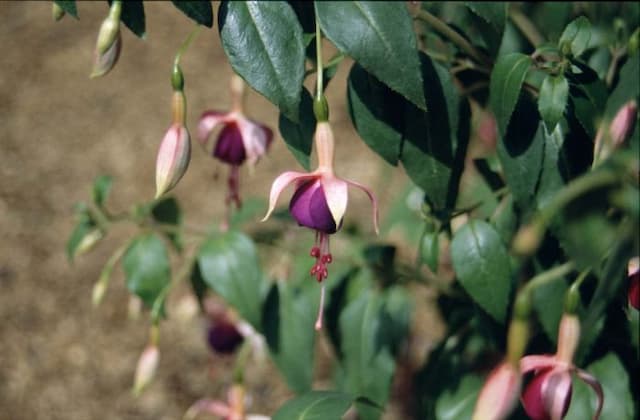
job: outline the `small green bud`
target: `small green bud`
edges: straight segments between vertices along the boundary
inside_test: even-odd
[[[327,101],[325,96],[324,95],[314,98],[313,108],[315,117],[318,122],[328,121],[329,117],[329,110]]]
[[[172,86],[175,91],[182,91],[184,86],[184,79],[182,71],[179,65],[176,63],[174,65],[171,77],[171,82]]]
[[[638,52],[638,50],[640,46],[640,28],[637,28],[630,37],[628,43],[628,55],[631,56]]]
[[[52,7],[52,16],[55,22],[59,21],[64,17],[66,13],[57,3],[53,2]]]

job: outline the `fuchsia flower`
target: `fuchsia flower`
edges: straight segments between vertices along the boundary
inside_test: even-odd
[[[629,261],[628,266],[628,275],[629,281],[628,296],[628,300],[629,304],[637,310],[640,310],[640,257],[634,257]]]
[[[184,420],[190,420],[194,419],[200,414],[209,414],[225,420],[268,420],[270,417],[254,414],[244,414],[245,409],[244,404],[245,392],[243,386],[235,383],[229,390],[227,394],[227,401],[214,400],[210,399],[201,399],[194,403],[188,410],[184,416]]]
[[[139,359],[136,370],[134,381],[133,391],[135,395],[139,395],[152,381],[159,363],[160,355],[158,347],[153,344],[149,344],[142,353]]]
[[[372,202],[374,226],[377,234],[378,230],[378,218],[377,201],[370,189],[361,184],[335,176],[333,169],[334,151],[334,136],[330,125],[326,120],[317,124],[314,136],[319,164],[317,169],[310,173],[305,173],[290,171],[284,173],[277,177],[271,188],[269,209],[263,221],[267,219],[273,211],[280,195],[287,186],[295,182],[296,189],[290,201],[289,209],[290,213],[300,225],[316,230],[316,244],[312,247],[310,255],[317,260],[311,269],[311,275],[316,277],[318,282],[322,282],[328,275],[327,265],[332,262],[332,256],[329,250],[329,235],[334,233],[340,229],[346,209],[348,200],[348,187],[352,186],[360,189],[366,193]],[[324,283],[321,292],[321,300],[316,329],[320,329],[322,325],[322,312],[324,301]]]
[[[208,317],[207,341],[210,347],[214,352],[222,354],[232,354],[245,339],[238,329],[227,308],[223,305],[208,299],[205,303],[205,310]]]
[[[559,328],[557,351],[555,355],[530,355],[521,359],[520,368],[522,374],[533,372],[533,377],[526,387],[521,398],[522,403],[529,417],[534,420],[561,420],[566,414],[570,405],[572,390],[572,377],[574,373],[583,381],[593,388],[598,398],[598,407],[592,419],[598,419],[604,402],[603,390],[596,378],[572,364],[573,357],[579,341],[580,333],[580,322],[577,316],[572,314],[565,314],[561,320]]]
[[[213,156],[230,165],[231,169],[228,181],[229,191],[227,198],[227,204],[234,202],[239,209],[241,205],[238,182],[239,166],[247,161],[252,168],[269,148],[273,138],[273,133],[271,129],[246,117],[243,111],[243,103],[244,83],[240,77],[234,74],[231,80],[231,94],[233,105],[231,111],[225,112],[208,110],[203,113],[198,123],[198,139],[205,149],[211,133],[218,127],[222,127],[212,151]]]
[[[169,128],[161,142],[157,156],[156,167],[156,198],[161,196],[176,186],[176,185],[185,173],[189,165],[191,149],[190,136],[185,124],[185,99],[183,91],[174,91],[172,103],[173,117],[173,123]]]
[[[633,132],[637,117],[637,104],[635,100],[631,100],[623,105],[617,113],[612,122],[609,129],[611,140],[614,146],[620,146]]]
[[[473,415],[473,420],[500,420],[506,418],[512,411],[517,401],[521,385],[521,377],[518,367],[507,361],[504,361],[493,370],[489,376],[478,397]]]

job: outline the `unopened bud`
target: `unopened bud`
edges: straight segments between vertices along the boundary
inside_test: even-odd
[[[94,228],[87,233],[82,239],[79,244],[75,249],[74,256],[78,256],[87,252],[91,250],[104,236],[102,231],[98,228]]]
[[[536,224],[531,224],[523,227],[517,233],[512,245],[513,249],[516,254],[526,256],[534,254],[538,248],[542,239],[543,232],[542,232],[540,227]]]
[[[629,281],[628,296],[628,300],[629,304],[637,310],[640,310],[640,261],[638,257],[634,257],[629,261],[628,266],[628,277]]]
[[[158,152],[156,166],[156,199],[175,187],[186,171],[189,164],[191,147],[189,134],[185,126],[175,122],[169,129],[162,141]]]
[[[90,78],[100,77],[106,74],[115,66],[120,54],[122,42],[120,33],[118,31],[115,41],[111,44],[107,50],[101,53],[97,48],[94,54],[94,66]]]
[[[54,20],[56,22],[61,20],[65,15],[66,14],[64,10],[55,2],[53,2],[52,7],[52,16]]]
[[[102,276],[94,285],[92,292],[92,302],[93,306],[98,306],[102,301],[107,289],[108,282],[104,280]]]
[[[137,365],[134,382],[133,391],[134,395],[138,396],[152,381],[158,366],[160,354],[156,345],[149,345],[143,352],[140,357]]]
[[[473,420],[499,420],[507,418],[514,408],[520,392],[521,382],[521,377],[518,364],[514,365],[505,361],[498,366],[489,376],[482,389],[478,397],[472,417]]]
[[[610,135],[613,146],[616,147],[620,146],[633,132],[637,116],[637,104],[635,100],[631,100],[621,107],[614,118],[610,126]]]

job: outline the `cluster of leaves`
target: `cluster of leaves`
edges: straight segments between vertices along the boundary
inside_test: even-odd
[[[422,234],[414,239],[419,261],[410,278],[445,276],[449,254],[455,280],[440,293],[438,304],[447,325],[446,336],[414,377],[414,415],[421,418],[453,419],[470,417],[484,374],[505,350],[505,328],[511,316],[516,292],[533,277],[563,263],[574,269],[562,278],[534,289],[533,299],[535,314],[528,352],[553,353],[565,292],[580,272],[586,275],[579,312],[584,332],[576,362],[597,376],[605,388],[604,418],[631,419],[637,410],[639,388],[628,380],[638,369],[637,315],[624,313],[625,271],[628,260],[639,253],[638,158],[640,139],[638,123],[623,147],[601,156],[593,144],[600,130],[607,130],[616,113],[626,102],[639,99],[638,5],[552,3],[519,5],[487,2],[427,4],[410,9],[402,2],[221,2],[217,16],[222,45],[233,69],[280,110],[279,130],[289,149],[303,167],[308,169],[315,123],[311,95],[302,84],[319,64],[327,85],[346,56],[352,59],[346,94],[351,120],[362,140],[389,165],[400,166],[424,195],[419,218],[407,217],[406,209],[393,209],[388,218],[416,233],[415,223],[424,223]],[[212,228],[185,267],[198,297],[211,289],[265,336],[273,359],[291,389],[302,396],[284,405],[274,418],[300,418],[316,413],[337,419],[354,403],[362,419],[377,419],[388,399],[401,345],[408,335],[411,313],[411,299],[392,245],[358,246],[357,264],[341,262],[328,282],[327,332],[336,354],[334,381],[337,391],[311,391],[314,375],[314,310],[320,290],[306,277],[307,258],[296,259],[290,279],[269,279],[261,268],[257,248],[264,235],[254,232],[253,239],[238,230],[246,214],[237,214],[237,223],[226,234]],[[137,206],[133,213],[143,232],[123,249],[122,262],[128,288],[150,307],[154,317],[161,317],[172,282],[165,239],[181,252],[181,219],[177,202],[170,199]],[[91,237],[102,237],[110,218],[103,205],[111,182],[101,177],[94,186],[94,205],[79,207],[80,220],[69,243],[70,256],[88,247]],[[470,140],[474,135],[473,116],[479,108],[495,115],[497,147],[470,160]],[[173,2],[196,23],[212,27],[213,12],[209,1]],[[122,20],[137,36],[145,35],[143,2],[124,2]],[[589,393],[576,384],[568,418],[587,418],[591,413]],[[339,52],[326,63],[315,62],[315,23]],[[518,233],[538,222],[539,240],[525,252],[513,245]],[[65,11],[75,15],[75,1],[56,1]],[[111,270],[117,258],[110,260],[104,270]],[[361,243],[357,230],[350,242]],[[535,29],[544,28],[548,40]]]

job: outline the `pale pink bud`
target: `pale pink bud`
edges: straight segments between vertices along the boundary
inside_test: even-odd
[[[115,65],[119,57],[121,49],[122,43],[119,27],[119,18],[108,16],[102,23],[98,37],[94,54],[94,63],[92,72],[90,78],[100,77],[108,73]]]
[[[631,100],[622,106],[614,118],[610,126],[610,135],[613,146],[620,146],[633,132],[637,116],[637,104],[635,100]]]
[[[85,253],[89,251],[103,238],[104,234],[100,229],[96,228],[89,231],[82,239],[76,248],[73,256],[78,256]]]
[[[162,141],[157,155],[156,172],[156,199],[173,188],[185,173],[189,164],[191,147],[190,142],[190,137],[188,131],[184,125],[180,123],[174,123],[169,129]]]
[[[150,384],[156,372],[159,361],[160,354],[156,345],[149,345],[143,352],[140,357],[138,362],[134,380],[133,393],[137,396]]]
[[[512,411],[519,396],[521,384],[521,376],[519,371],[519,367],[505,361],[503,362],[491,372],[480,393],[477,400],[472,419],[475,420],[500,420],[506,418]]]

